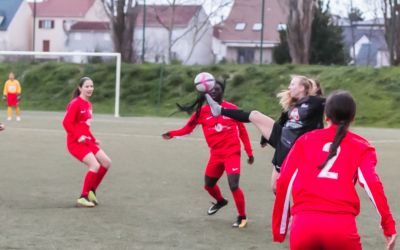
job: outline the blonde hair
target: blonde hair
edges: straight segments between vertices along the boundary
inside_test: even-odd
[[[291,81],[295,79],[299,79],[300,81],[299,83],[304,86],[305,90],[305,95],[308,96],[322,95],[322,91],[320,86],[320,82],[318,80],[312,79],[302,75],[291,75]],[[279,102],[285,112],[298,101],[297,99],[290,96],[290,90],[286,89],[277,94],[277,97],[281,99],[280,100]]]

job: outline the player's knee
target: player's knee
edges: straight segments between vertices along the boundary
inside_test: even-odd
[[[207,176],[205,176],[205,188],[208,187],[213,188],[216,184],[218,180],[218,178],[214,178]]]
[[[233,192],[239,188],[239,182],[235,182],[237,181],[233,182],[229,182],[229,186],[232,193]]]
[[[111,162],[112,163],[111,159],[108,158],[104,160],[106,161],[103,162],[103,167],[107,168],[108,170],[111,166]]]
[[[100,164],[98,162],[91,164],[89,167],[90,171],[97,173],[100,167]]]

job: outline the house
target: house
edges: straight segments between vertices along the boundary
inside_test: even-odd
[[[69,30],[77,22],[107,22],[108,18],[102,5],[101,0],[44,0],[40,2],[31,3],[30,6],[32,10],[35,24],[33,29],[34,37],[34,51],[66,51],[68,46],[67,46]]]
[[[30,50],[32,47],[32,39],[30,35],[32,30],[32,14],[28,4],[25,0],[0,0],[0,50],[16,51],[17,50]]]
[[[201,5],[176,5],[173,7],[169,5],[146,5],[145,35],[145,61],[158,63],[164,61],[168,63],[172,60],[177,60],[187,65],[198,64],[208,64],[213,62],[212,47],[212,27],[207,15]],[[137,18],[134,37],[136,50],[140,57],[142,52],[143,38],[143,6],[140,6],[140,12]],[[172,30],[169,33],[168,29]]]
[[[213,40],[213,51],[215,58],[215,63],[224,60],[235,63],[260,63],[260,51],[262,51],[262,63],[273,63],[272,49],[280,43],[279,34],[278,30],[286,24],[287,16],[286,9],[282,1],[276,0],[265,0],[264,11],[264,22],[263,41],[261,45],[261,31],[263,26],[261,22],[262,11],[262,1],[258,0],[236,0],[227,19],[214,27]]]
[[[388,47],[385,38],[385,28],[383,19],[375,19],[373,20],[355,22],[351,24],[347,21],[342,21],[341,25],[343,32],[343,40],[346,47],[352,60],[351,60],[350,64],[357,65],[371,66],[375,67],[390,66],[390,59]]]

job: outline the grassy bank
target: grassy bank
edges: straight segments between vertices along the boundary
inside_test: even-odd
[[[263,66],[253,65],[212,65],[208,66],[154,65],[122,65],[121,84],[121,101],[120,112],[122,116],[167,116],[176,111],[175,103],[185,104],[194,100],[197,94],[194,90],[192,80],[198,72],[207,71],[220,78],[228,78],[225,98],[245,109],[257,109],[276,118],[281,110],[275,96],[282,89],[287,87],[291,74],[301,74],[318,77],[321,81],[326,94],[336,89],[342,89],[349,90],[356,98],[358,107],[357,124],[361,126],[400,127],[400,112],[396,111],[400,103],[400,68],[385,68],[381,69],[329,66],[323,66],[267,65]],[[91,76],[95,83],[95,93],[92,99],[96,113],[112,113],[114,109],[115,83],[115,66],[111,64],[92,64],[84,65],[67,63],[47,62],[45,63],[0,63],[0,79],[2,83],[6,80],[9,71],[14,71],[21,82],[23,90],[23,98],[20,106],[26,110],[44,110],[59,111],[64,110],[72,91],[81,76]],[[175,115],[186,116],[181,113]]]

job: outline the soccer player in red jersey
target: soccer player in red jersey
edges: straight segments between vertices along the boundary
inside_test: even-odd
[[[67,110],[63,121],[63,125],[67,133],[67,147],[70,153],[80,161],[87,165],[89,169],[84,179],[84,182],[80,198],[77,201],[77,206],[82,207],[93,207],[99,203],[96,197],[96,191],[103,178],[107,172],[111,164],[111,160],[99,146],[99,142],[93,135],[90,130],[90,125],[92,118],[92,105],[89,100],[93,93],[94,88],[93,81],[88,77],[84,77],[80,79],[79,85],[75,90],[73,94],[73,98],[67,107]]]
[[[272,162],[274,166],[271,177],[271,185],[274,193],[275,189],[276,177],[280,171],[280,167],[283,161],[298,137],[307,132],[319,128],[323,128],[323,114],[325,98],[321,96],[322,92],[318,82],[304,76],[298,75],[293,75],[288,89],[279,93],[280,103],[284,111],[279,120],[275,121],[270,117],[265,115],[260,112],[255,110],[248,112],[236,109],[231,109],[222,107],[206,94],[207,101],[210,104],[213,115],[221,115],[226,116],[241,122],[251,122],[259,129],[262,134],[265,141],[269,143],[275,150],[274,156]]]
[[[203,133],[210,150],[210,157],[205,170],[205,190],[217,201],[208,209],[208,215],[213,215],[221,208],[229,203],[223,196],[217,183],[221,176],[226,170],[229,185],[237,208],[238,216],[232,227],[244,228],[247,224],[247,220],[245,208],[245,200],[243,191],[239,186],[239,181],[241,168],[240,164],[241,150],[241,145],[240,140],[243,142],[245,150],[248,156],[248,163],[252,164],[254,160],[252,149],[247,131],[243,124],[227,117],[222,116],[214,117],[212,116],[209,105],[203,105],[205,96],[201,96],[197,103],[197,109],[183,128],[167,132],[161,136],[165,139],[170,139],[177,136],[182,136],[191,133],[199,123],[202,127]],[[233,109],[237,108],[235,105],[223,100],[224,84],[217,81],[215,87],[211,90],[210,95],[219,103],[224,107]]]
[[[292,216],[292,221],[290,233],[290,250],[305,249],[309,250],[322,249],[356,250],[362,248],[356,225],[356,217],[359,213],[360,207],[359,199],[355,187],[357,181],[365,190],[381,217],[381,225],[386,241],[386,247],[390,250],[394,248],[396,236],[395,222],[391,213],[384,191],[383,186],[375,170],[377,160],[375,150],[366,139],[348,130],[350,124],[354,119],[356,111],[356,105],[351,95],[344,91],[338,91],[333,93],[327,98],[325,111],[328,127],[324,129],[319,129],[305,134],[298,139],[282,165],[280,174],[277,180],[277,190],[273,213],[272,223],[273,241],[284,242],[288,229],[289,217]],[[290,192],[293,197],[293,206],[289,209]]]

